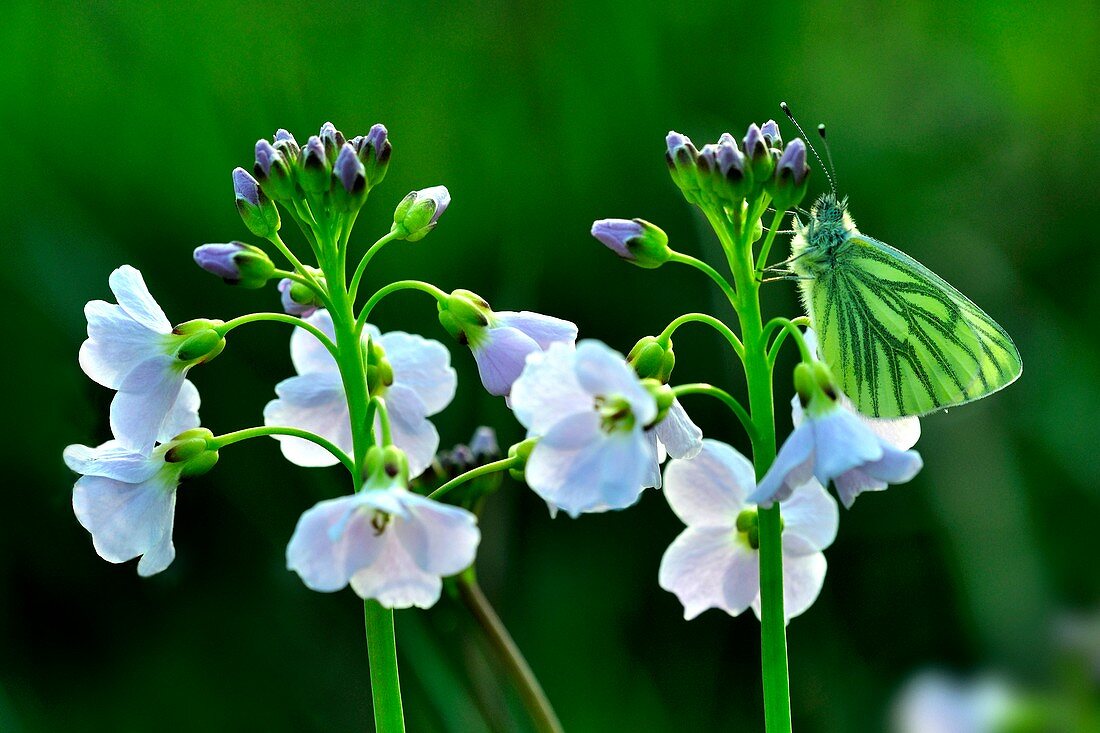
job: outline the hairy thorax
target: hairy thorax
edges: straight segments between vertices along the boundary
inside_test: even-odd
[[[800,277],[814,278],[833,265],[836,257],[856,230],[856,225],[847,211],[847,199],[837,200],[833,194],[826,194],[819,198],[811,210],[809,220],[804,224],[796,217],[794,226],[796,232],[792,242],[792,254],[791,269]]]

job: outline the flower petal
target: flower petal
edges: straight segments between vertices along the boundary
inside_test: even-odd
[[[372,564],[381,552],[383,543],[371,523],[372,511],[366,506],[360,494],[320,502],[301,515],[286,550],[287,568],[297,573],[308,588],[323,592],[333,592],[345,587],[353,575]]]
[[[426,416],[427,411],[418,393],[411,388],[396,383],[385,391],[385,399],[388,410],[393,444],[407,454],[410,477],[414,478],[422,473],[431,465],[439,446],[440,438],[434,425]],[[375,421],[375,436],[381,436],[381,415]]]
[[[511,389],[512,385],[522,372],[528,355],[539,350],[539,345],[530,337],[515,328],[499,327],[487,329],[481,342],[472,351],[483,385],[490,394],[497,396],[507,395]]]
[[[703,434],[701,429],[694,424],[678,400],[674,399],[664,419],[655,426],[654,430],[657,436],[673,458],[684,459],[691,458],[698,454],[703,445]]]
[[[446,347],[437,341],[424,338],[418,335],[400,332],[383,333],[378,339],[393,369],[395,386],[399,384],[412,389],[419,397],[427,410],[427,415],[434,415],[448,406],[455,395],[457,384],[457,374],[450,364],[450,354]]]
[[[79,353],[79,362],[83,370],[91,379],[108,388],[117,389],[128,373],[140,363],[155,355],[166,353],[167,336],[135,320],[120,306],[98,300],[89,302],[85,308],[89,337],[81,346]]]
[[[201,399],[197,387],[189,380],[185,379],[181,387],[178,397],[167,415],[157,438],[158,442],[164,443],[170,441],[182,432],[196,428],[201,425],[198,412],[201,404]]]
[[[812,479],[794,489],[790,497],[780,504],[784,527],[782,536],[783,540],[783,551],[792,555],[807,555],[826,549],[835,540],[839,522],[839,512],[836,502],[816,479]]]
[[[443,504],[401,489],[402,500],[409,514],[408,519],[395,519],[392,529],[401,543],[420,569],[441,576],[450,576],[462,571],[473,563],[480,538],[476,515],[462,508]]]
[[[646,479],[653,473],[649,468],[656,460],[649,438],[638,428],[630,432],[618,431],[607,435],[600,430],[598,417],[593,411],[574,415],[560,422],[535,445],[525,469],[526,482],[540,497],[574,517],[582,513],[624,508],[635,503],[648,483]]]
[[[150,294],[141,274],[138,270],[128,265],[123,265],[110,274],[109,284],[118,304],[130,317],[150,330],[166,335],[172,331],[171,324],[160,307]]]
[[[296,327],[291,334],[290,344],[291,358],[295,369],[299,375],[317,372],[334,372],[338,370],[337,363],[328,350],[315,335],[304,329]],[[331,339],[335,339],[333,322],[329,310],[319,309],[304,320],[319,329]]]
[[[346,452],[352,451],[352,433],[345,395],[339,374],[334,372],[311,372],[305,375],[289,378],[277,384],[275,390],[278,398],[268,403],[264,411],[264,424],[292,427],[308,430],[328,439]],[[338,461],[331,453],[310,441],[288,436],[274,436],[279,442],[284,455],[291,463],[306,467],[319,467],[335,465]]]
[[[442,588],[442,582],[439,576],[420,569],[393,532],[387,528],[380,537],[382,548],[376,560],[368,567],[353,575],[350,582],[353,589],[361,598],[373,598],[387,608],[407,608],[413,606],[427,609],[438,601]]]
[[[708,439],[703,441],[702,449],[693,459],[672,459],[665,468],[665,495],[674,513],[687,525],[733,528],[738,514],[746,507],[746,496],[755,488],[755,473],[750,461],[730,446],[717,440]]]
[[[103,559],[113,563],[122,563],[143,554],[149,559],[139,563],[138,572],[144,576],[155,574],[166,568],[172,561],[175,553],[171,538],[174,520],[176,477],[170,472],[162,471],[143,483],[127,483],[103,476],[85,476],[76,482],[73,493],[73,507],[80,524],[91,533],[96,551]]]
[[[756,489],[749,497],[748,501],[768,508],[774,500],[782,501],[789,497],[793,487],[804,484],[813,476],[814,458],[814,434],[811,422],[807,422],[796,427],[781,447],[773,464]]]
[[[814,432],[815,454],[814,474],[821,483],[826,484],[831,480],[849,470],[865,463],[879,460],[883,455],[883,449],[878,438],[852,413],[837,406],[826,413],[807,422]]]
[[[784,611],[787,622],[808,610],[819,595],[823,585],[827,567],[826,559],[822,553],[799,556],[794,556],[783,553]],[[759,619],[761,611],[761,601],[759,594],[753,602],[753,609]]]
[[[558,422],[571,415],[579,413],[594,413],[593,397],[581,387],[574,369],[576,351],[569,345],[559,343],[553,345],[543,353],[536,352],[529,355],[524,370],[514,383],[509,398],[509,403],[517,418],[528,430],[530,435],[544,435]]]
[[[99,476],[133,484],[143,483],[153,477],[164,465],[164,461],[126,448],[118,440],[111,440],[93,449],[82,445],[71,445],[66,448],[63,455],[66,465],[72,470],[83,475]]]
[[[589,339],[581,342],[576,346],[576,363],[575,368],[578,382],[584,390],[593,396],[606,396],[615,395],[623,397],[630,403],[635,419],[643,425],[649,425],[657,415],[656,399],[642,385],[636,374],[622,355],[599,341]]]
[[[690,620],[709,608],[719,608],[734,616],[744,611],[760,593],[758,553],[737,538],[736,533],[727,527],[693,527],[684,530],[669,547],[662,558],[658,578],[660,586],[676,595],[684,607],[684,618]]]
[[[834,479],[837,492],[846,508],[851,508],[856,498],[865,491],[884,491],[891,483],[904,483],[910,480],[919,472],[923,465],[922,459],[916,451],[908,450],[899,450],[890,445],[886,440],[880,439],[883,457],[877,461],[870,462],[842,474]]]
[[[110,425],[115,436],[125,447],[141,452],[148,452],[161,434],[162,428],[181,393],[186,376],[186,370],[179,367],[176,359],[167,353],[147,359],[132,370],[121,383],[110,407]]]
[[[552,343],[560,342],[572,345],[575,341],[578,334],[578,327],[569,321],[528,311],[515,312],[504,311],[494,313],[498,325],[517,329],[535,341],[542,350],[548,349]]]

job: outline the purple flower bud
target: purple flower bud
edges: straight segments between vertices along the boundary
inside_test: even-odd
[[[673,254],[668,245],[667,235],[658,227],[644,220],[635,218],[631,220],[619,219],[607,219],[594,222],[591,231],[592,236],[621,257],[638,266],[649,269],[658,267],[669,260]]]
[[[306,166],[323,166],[326,158],[325,150],[325,146],[321,139],[317,136],[310,136],[305,146],[302,150],[303,164]]]
[[[718,143],[719,146],[730,144],[736,147],[737,144],[735,138],[728,132],[723,132],[719,138]]]
[[[254,170],[258,176],[267,177],[270,173],[271,167],[274,161],[282,155],[264,138],[256,142],[255,151],[255,166]]]
[[[247,171],[239,167],[234,169],[232,175],[235,195],[238,201],[243,201],[253,206],[260,206],[260,192],[257,181]]]
[[[479,462],[487,462],[490,460],[495,460],[500,454],[500,449],[494,429],[486,426],[481,426],[476,429],[470,442],[469,447],[474,456],[475,460]]]
[[[746,156],[754,159],[758,159],[768,154],[768,147],[761,130],[754,122],[750,126],[744,139],[744,151]]]
[[[226,280],[235,281],[240,279],[240,271],[235,261],[235,255],[247,251],[246,246],[239,242],[231,242],[229,243],[205,244],[195,249],[193,255],[195,263],[202,269]]]
[[[333,171],[341,182],[345,190],[350,193],[359,193],[365,186],[365,168],[358,158],[352,145],[345,143],[340,150]]]
[[[769,146],[774,148],[778,148],[782,146],[782,138],[777,123],[773,120],[769,120],[761,127],[761,132]]]
[[[277,287],[280,292],[283,309],[287,314],[298,316],[307,317],[313,314],[317,309],[317,305],[299,303],[292,298],[292,290],[295,283],[288,278],[284,278],[279,282]]]
[[[718,146],[717,159],[718,170],[726,179],[737,180],[744,178],[744,157],[730,135],[728,140],[722,140]]]
[[[346,141],[343,134],[330,122],[326,122],[321,127],[319,133],[319,137],[323,144],[326,151],[329,151],[333,154],[342,147]]]
[[[795,137],[785,148],[777,164],[777,177],[781,180],[789,178],[796,185],[801,185],[810,171],[806,163],[806,146],[801,139]]]
[[[297,160],[300,153],[300,148],[297,142],[291,133],[281,128],[275,133],[273,147],[282,155],[284,160],[292,163]]]
[[[290,132],[280,127],[276,132],[274,138],[275,142],[287,142],[297,146],[296,140]]]
[[[383,163],[387,161],[391,153],[392,147],[388,140],[388,130],[383,124],[376,124],[371,127],[365,139],[365,144],[370,145],[374,152],[376,162]]]
[[[634,260],[635,256],[628,246],[628,242],[643,235],[645,231],[643,227],[637,220],[615,219],[606,219],[594,222],[591,231],[592,236],[613,251],[619,256],[628,260]]]
[[[714,144],[708,143],[700,150],[696,161],[699,168],[704,172],[708,172],[717,169],[717,161],[718,147]]]
[[[675,159],[680,148],[694,147],[691,140],[686,135],[670,130],[666,137],[667,152],[671,158]]]

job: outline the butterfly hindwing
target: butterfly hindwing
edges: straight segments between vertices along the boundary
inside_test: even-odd
[[[837,251],[833,265],[820,273],[805,288],[806,303],[820,340],[822,354],[845,392],[863,414],[879,417],[920,415],[975,400],[1007,386],[1019,376],[1022,368],[1019,354],[1009,335],[985,313],[950,284],[901,251],[854,231]]]

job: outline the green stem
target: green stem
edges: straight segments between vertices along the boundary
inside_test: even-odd
[[[315,326],[300,318],[286,314],[273,312],[259,312],[245,315],[232,319],[216,329],[223,337],[230,331],[240,326],[256,322],[277,322],[289,324],[305,330],[314,335],[336,359],[337,353],[336,347],[326,333]]]
[[[522,459],[515,457],[509,457],[474,468],[448,481],[427,496],[431,499],[438,500],[454,489],[469,481],[490,473],[506,470],[520,463]]]
[[[309,431],[292,427],[276,426],[259,426],[251,428],[244,429],[216,436],[212,440],[212,444],[208,441],[209,449],[218,450],[224,447],[244,440],[259,437],[283,435],[301,438],[312,442],[327,450],[343,464],[354,477],[356,472],[354,462],[345,452],[330,441]]]
[[[351,299],[346,287],[344,270],[334,243],[328,243],[322,250],[330,255],[319,259],[330,289],[332,300],[331,313],[337,349],[336,357],[347,400],[353,444],[356,490],[360,490],[365,473],[367,452],[373,441],[371,398],[368,391],[362,345]],[[393,624],[393,612],[372,600],[365,600],[364,615],[376,731],[380,733],[403,733],[404,726]],[[374,409],[385,410],[380,400]]]
[[[671,391],[678,397],[686,395],[697,394],[712,396],[725,403],[740,421],[751,439],[756,435],[757,430],[748,413],[738,400],[725,391],[715,386],[703,383],[690,383],[676,386]]]
[[[766,238],[761,247],[756,263],[756,271],[758,275],[762,272],[766,264],[773,243],[776,235],[786,214],[785,210],[782,212],[777,211],[774,216]]]
[[[562,733],[563,729],[544,691],[520,650],[482,591],[472,567],[457,577],[456,582],[460,596],[484,631],[488,640],[513,679],[536,728],[541,733]]]
[[[725,338],[739,358],[743,360],[744,356],[744,347],[737,336],[724,322],[710,315],[701,313],[688,313],[675,319],[658,335],[657,340],[666,346],[673,333],[681,326],[690,322],[698,322],[710,326]]]
[[[391,283],[376,291],[368,300],[356,320],[356,330],[361,333],[372,311],[377,304],[386,297],[402,290],[417,290],[428,293],[438,301],[447,297],[446,293],[435,286],[425,282],[416,280],[404,280]]]
[[[763,338],[766,342],[773,330],[782,329],[768,349],[768,364],[773,366],[779,348],[788,334],[794,339],[799,350],[802,361],[809,363],[814,360],[814,356],[809,351],[802,334],[798,329],[798,325],[808,325],[808,318],[800,317],[793,320],[782,317],[777,317],[770,320],[764,328]]]
[[[382,237],[373,244],[368,249],[360,261],[354,273],[349,287],[349,291],[353,304],[357,297],[360,283],[368,265],[378,251],[384,246],[394,240],[398,237],[399,232],[392,230]]]
[[[751,438],[757,481],[763,477],[775,459],[776,444],[772,382],[759,298],[759,284],[756,279],[751,246],[747,236],[736,239],[730,225],[723,217],[724,233],[718,232],[726,245],[740,298],[736,306],[745,352],[745,368],[751,415],[756,432]],[[760,537],[761,630],[762,668],[766,730],[770,733],[791,733],[791,728],[783,585],[781,522],[779,505],[775,502],[771,508],[758,510]]]
[[[733,287],[720,273],[707,263],[694,257],[678,252],[673,252],[670,261],[691,266],[705,274],[713,280],[727,297],[731,303],[736,302],[737,296]]]
[[[364,600],[364,619],[370,669],[376,731],[380,733],[405,731],[399,678],[397,672],[397,662],[393,612],[372,599]]]

